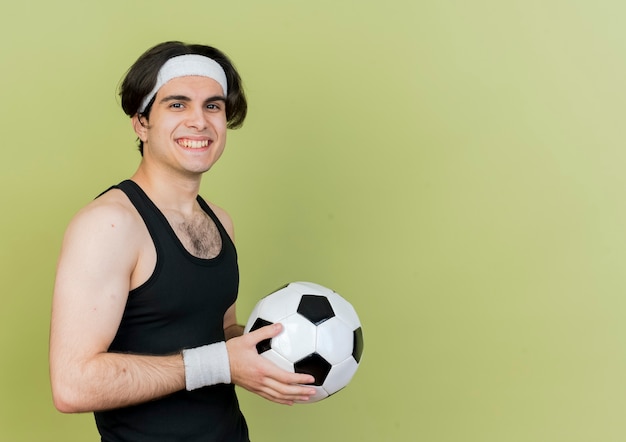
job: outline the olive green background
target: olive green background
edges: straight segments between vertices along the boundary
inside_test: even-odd
[[[245,128],[229,133],[228,150],[203,182],[202,195],[229,210],[235,221],[242,276],[238,310],[243,323],[259,298],[288,281],[307,280],[330,286],[350,300],[360,314],[366,342],[363,362],[352,383],[335,397],[313,405],[282,407],[240,390],[240,399],[255,441],[408,441],[449,442],[626,441],[626,276],[626,168],[626,34],[623,0],[309,1],[33,1],[5,3],[0,14],[1,89],[0,233],[0,441],[64,442],[98,440],[91,414],[61,415],[52,407],[48,377],[47,348],[51,292],[62,233],[72,215],[105,188],[131,175],[139,160],[129,122],[120,109],[115,89],[128,67],[149,46],[171,39],[212,44],[228,52],[242,73],[251,106]]]

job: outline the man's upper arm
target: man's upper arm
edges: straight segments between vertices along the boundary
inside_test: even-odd
[[[237,321],[236,308],[236,303],[233,303],[226,312],[224,316],[224,328],[227,340],[233,337],[240,336],[243,331],[243,327],[240,326]],[[220,221],[222,225],[233,242],[234,242],[234,228],[232,220],[229,214],[223,209],[216,205],[210,204],[212,209]]]
[[[96,201],[79,213],[72,221],[66,232],[58,265],[52,307],[50,352],[52,373],[56,369],[65,370],[74,364],[78,365],[96,354],[106,351],[116,333],[128,296],[130,276],[137,258],[137,250],[132,239],[133,215],[121,205]]]

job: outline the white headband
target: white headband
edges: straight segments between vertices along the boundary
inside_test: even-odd
[[[227,95],[227,82],[225,73],[222,67],[215,60],[201,55],[193,54],[187,54],[173,57],[166,61],[158,72],[156,84],[151,92],[144,98],[138,111],[140,113],[144,112],[149,103],[163,85],[174,78],[186,76],[204,76],[215,80],[221,85],[224,95]]]

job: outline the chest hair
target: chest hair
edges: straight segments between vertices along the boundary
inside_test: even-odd
[[[186,218],[177,213],[170,213],[166,215],[176,234],[183,245],[189,253],[199,258],[208,259],[216,257],[220,253],[222,246],[222,240],[216,225],[212,219],[203,211],[198,211],[191,217]]]

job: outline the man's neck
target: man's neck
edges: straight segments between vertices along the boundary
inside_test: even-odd
[[[155,173],[145,169],[147,168],[140,166],[131,179],[138,184],[156,205],[162,210],[166,209],[173,210],[183,213],[192,213],[196,205],[196,199],[199,192],[201,180],[201,175],[193,176],[179,176],[174,174],[160,173]]]

